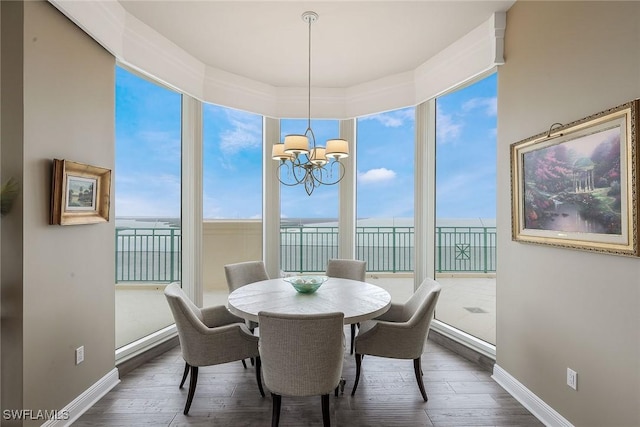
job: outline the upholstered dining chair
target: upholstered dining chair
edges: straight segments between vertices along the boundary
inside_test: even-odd
[[[225,274],[229,292],[232,292],[237,289],[248,284],[264,280],[270,280],[263,261],[248,261],[224,265]]]
[[[191,375],[187,400],[183,413],[188,414],[196,388],[199,367],[214,365],[251,358],[256,358],[256,378],[260,393],[264,398],[264,393],[261,380],[260,363],[258,344],[259,338],[250,333],[242,319],[231,314],[225,306],[214,306],[200,309],[189,299],[177,283],[171,283],[166,287],[164,292],[175,321],[183,358],[186,364],[180,387],[182,387],[190,370]]]
[[[336,391],[341,378],[344,351],[343,330],[344,314],[339,312],[313,315],[261,313],[258,314],[260,327],[260,342],[259,347],[262,363],[264,382],[272,396],[272,427],[278,427],[281,404],[281,396],[310,396],[321,395],[323,422],[323,426],[330,426],[329,395],[332,391]]]
[[[361,281],[365,281],[366,273],[366,261],[345,259],[329,259],[327,264],[326,275],[329,277],[341,278]],[[356,324],[351,324],[350,353],[353,355]]]
[[[270,280],[263,261],[245,261],[247,262],[242,262],[224,265],[225,274],[228,287],[230,293],[239,288],[248,284],[264,280]],[[245,322],[250,331],[253,333],[258,324],[247,319]],[[246,366],[244,359],[242,362],[246,369]],[[255,360],[251,359],[252,366]]]
[[[357,388],[360,376],[362,359],[363,355],[369,355],[400,359],[413,359],[416,379],[424,401],[428,400],[422,379],[421,358],[436,304],[442,287],[434,279],[426,278],[410,299],[404,304],[392,304],[387,312],[375,319],[362,322],[355,340],[356,377],[351,395],[353,396]]]

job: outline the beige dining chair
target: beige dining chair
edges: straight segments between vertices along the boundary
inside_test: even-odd
[[[329,259],[327,264],[326,273],[328,277],[342,278],[360,281],[365,281],[366,275],[366,261],[341,259]],[[356,324],[351,324],[350,353],[353,355]]]
[[[248,284],[264,280],[270,280],[263,261],[248,261],[224,265],[225,274],[229,292],[232,292],[237,289]]]
[[[230,293],[239,288],[248,284],[269,279],[264,262],[260,260],[261,261],[250,261],[228,264],[224,266],[226,280],[228,287]],[[258,324],[247,319],[245,322],[250,331],[253,333]],[[244,360],[242,360],[242,364],[246,369],[246,364]],[[251,364],[254,365],[254,360],[251,358]]]
[[[215,306],[199,309],[185,294],[178,283],[171,283],[166,287],[164,292],[174,318],[177,330],[183,358],[186,364],[180,387],[181,389],[189,372],[191,376],[187,400],[183,413],[188,414],[196,388],[199,367],[214,365],[251,358],[256,358],[256,378],[260,393],[264,397],[264,393],[261,380],[261,366],[258,347],[259,338],[253,335],[244,324],[242,319],[231,314],[225,306]]]
[[[428,400],[422,379],[421,358],[432,318],[441,289],[440,285],[433,279],[426,278],[410,299],[404,304],[392,304],[388,311],[376,319],[362,322],[355,340],[356,377],[351,395],[355,394],[360,377],[362,358],[364,354],[382,357],[401,359],[413,359],[415,376],[424,401]]]
[[[321,395],[323,422],[323,426],[330,426],[329,395],[332,391],[336,391],[341,378],[344,351],[343,330],[344,314],[340,312],[332,313],[308,315],[260,312],[258,315],[260,327],[260,342],[259,347],[265,386],[271,391],[272,401],[272,427],[277,427],[279,423],[281,403],[281,396],[310,396]]]

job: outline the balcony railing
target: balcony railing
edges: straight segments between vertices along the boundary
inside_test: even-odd
[[[181,280],[181,259],[182,255],[181,240],[181,230],[177,228],[116,228],[116,283],[123,282],[152,282],[161,283]]]
[[[181,279],[181,231],[175,228],[116,228],[116,282],[170,282]],[[494,273],[496,268],[496,227],[436,227],[435,267],[437,273]],[[356,227],[356,258],[367,261],[368,272],[412,272],[414,268],[414,227]],[[281,270],[289,272],[324,272],[328,259],[338,257],[338,227],[282,226],[281,231]]]

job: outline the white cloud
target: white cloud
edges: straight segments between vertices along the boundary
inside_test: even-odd
[[[255,115],[234,110],[228,110],[227,115],[230,129],[226,130],[220,134],[220,147],[223,153],[228,154],[234,154],[248,148],[252,149],[261,147],[262,143],[262,132],[261,121],[257,120]]]
[[[372,183],[378,183],[392,180],[397,176],[395,171],[384,168],[378,168],[376,169],[371,169],[365,172],[358,172],[358,179],[359,183],[365,184]]]
[[[461,132],[463,127],[463,123],[455,121],[453,116],[446,114],[438,109],[436,125],[437,141],[444,144],[449,143],[457,139]]]
[[[413,108],[406,108],[404,109],[361,117],[360,120],[375,120],[382,124],[383,126],[388,127],[398,127],[403,126],[406,121],[411,121],[415,120],[415,112]]]
[[[488,116],[497,116],[497,97],[479,97],[477,98],[473,98],[465,102],[462,106],[462,110],[466,113],[472,111],[476,109],[484,109],[485,114]]]

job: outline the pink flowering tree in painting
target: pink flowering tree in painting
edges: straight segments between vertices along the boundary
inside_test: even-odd
[[[618,133],[603,131],[601,141],[588,154],[579,146],[580,140],[572,140],[525,153],[524,158],[524,220],[526,228],[565,231],[616,234],[621,233],[620,152],[620,141]]]

